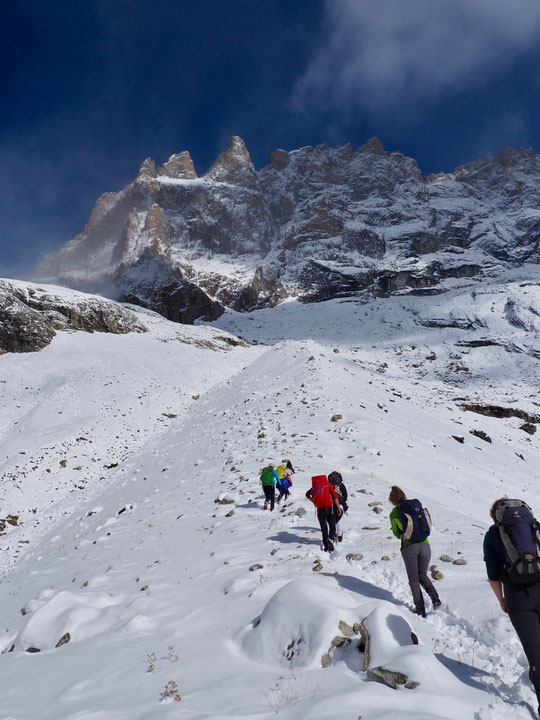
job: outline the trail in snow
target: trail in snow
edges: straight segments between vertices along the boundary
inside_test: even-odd
[[[426,307],[422,298],[371,307],[371,320],[358,320],[365,308],[356,303],[330,303],[311,308],[286,306],[274,312],[222,318],[221,324],[248,339],[252,324],[261,338],[287,335],[286,326],[318,339],[297,338],[266,347],[225,351],[169,342],[163,357],[162,329],[146,340],[148,358],[160,358],[161,392],[171,398],[166,410],[178,415],[131,450],[98,482],[75,494],[59,490],[52,505],[35,475],[32,491],[40,510],[51,505],[51,518],[29,533],[30,513],[1,540],[11,547],[28,538],[2,582],[2,649],[16,648],[0,656],[3,683],[2,716],[11,720],[101,720],[150,717],[263,718],[383,718],[399,712],[404,718],[529,718],[536,702],[526,676],[526,661],[506,617],[501,616],[486,581],[480,549],[492,498],[504,493],[519,495],[535,506],[534,483],[539,451],[517,421],[475,416],[460,409],[457,396],[488,393],[499,400],[512,391],[522,401],[534,392],[536,380],[526,358],[492,346],[469,378],[442,374],[464,331],[425,329],[402,303]],[[432,561],[445,575],[437,585],[444,607],[423,621],[409,613],[410,595],[397,542],[389,530],[387,494],[393,482],[424,501],[433,515]],[[313,473],[340,470],[351,496],[344,541],[332,557],[321,552],[318,525],[304,494]],[[341,620],[351,625],[369,617],[381,639],[380,656],[421,683],[415,690],[392,689],[367,681],[357,637],[330,652],[331,667],[321,668],[321,655],[327,653]],[[273,513],[263,512],[258,475],[264,463],[290,457],[297,471],[290,501]],[[60,351],[88,352],[89,346],[75,334],[50,345]],[[126,367],[122,353],[112,357],[108,344],[103,345],[113,375]],[[132,406],[133,427],[146,425],[147,410]],[[46,355],[25,358],[29,373],[37,373]],[[490,387],[489,367],[499,364],[500,388]],[[79,392],[84,382],[68,376],[68,363],[58,371]],[[440,562],[441,554],[467,559],[464,567]],[[183,377],[185,403],[169,393]],[[469,434],[478,427],[494,440],[490,445]],[[417,650],[407,642],[407,626],[420,637]],[[38,447],[36,430],[28,427],[21,436]],[[387,334],[379,321],[389,310],[393,330]],[[77,446],[66,440],[66,456],[70,465]],[[219,331],[195,327],[201,341]],[[368,503],[380,501],[385,511],[377,515]],[[105,415],[104,430],[118,426]],[[32,675],[32,693],[21,692]],[[8,358],[6,377],[12,377],[12,358]],[[311,571],[317,559],[323,567],[319,574]],[[362,560],[347,560],[350,553],[363,555]],[[54,647],[69,632],[69,643]]]

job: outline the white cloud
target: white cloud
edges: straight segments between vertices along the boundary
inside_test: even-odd
[[[510,65],[516,56],[538,46],[540,42],[540,0],[325,0],[325,36],[323,45],[317,52],[295,89],[293,101],[298,110],[321,104],[345,108],[359,106],[374,112],[393,111],[403,103],[425,102],[483,81],[487,76],[496,77]]]

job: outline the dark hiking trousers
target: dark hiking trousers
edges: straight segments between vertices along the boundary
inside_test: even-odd
[[[270,508],[271,512],[274,508],[275,496],[275,485],[263,485],[263,489],[266,501],[270,503]]]
[[[522,645],[530,667],[529,676],[534,687],[538,699],[540,702],[540,582],[532,585],[519,585],[512,583],[504,582],[504,594],[510,619]]]
[[[282,498],[283,497],[288,498],[289,496],[289,490],[284,488],[281,485],[279,488],[279,494],[277,499],[276,502],[279,503]]]
[[[322,534],[323,546],[325,550],[328,550],[329,545],[328,540],[335,540],[335,518],[333,506],[328,506],[330,507],[322,508],[317,510],[317,515],[321,529]]]
[[[433,602],[438,601],[438,594],[427,574],[429,563],[431,556],[431,549],[428,543],[422,543],[418,542],[407,545],[401,548],[401,552],[404,562],[411,590],[416,611],[420,613],[425,612],[425,605],[420,585],[423,587]]]

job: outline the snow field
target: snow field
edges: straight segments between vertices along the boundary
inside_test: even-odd
[[[454,398],[464,395],[499,398],[512,391],[523,408],[537,385],[530,356],[521,354],[519,375],[512,355],[497,347],[482,348],[501,369],[497,387],[480,371],[462,381],[443,377],[442,358],[454,351],[465,330],[424,328],[409,307],[425,309],[425,298],[391,298],[368,307],[354,301],[301,307],[294,303],[245,316],[229,313],[217,324],[249,340],[277,339],[276,346],[214,351],[174,342],[162,343],[163,329],[150,329],[146,351],[159,370],[160,398],[173,396],[181,368],[186,404],[172,404],[163,411],[181,412],[165,426],[156,420],[145,441],[128,451],[100,482],[77,493],[58,493],[48,521],[29,534],[30,514],[2,540],[30,539],[0,583],[2,634],[0,660],[4,687],[1,717],[17,720],[114,720],[126,718],[312,718],[386,718],[397,713],[411,719],[528,718],[536,706],[521,648],[486,583],[481,546],[491,501],[501,494],[519,495],[535,506],[534,482],[539,460],[535,440],[522,431],[516,418],[501,420],[465,412]],[[410,595],[397,541],[389,532],[387,495],[393,482],[423,501],[433,516],[432,561],[445,576],[437,585],[444,607],[424,621],[409,613]],[[339,469],[351,495],[343,542],[331,556],[320,550],[320,534],[312,506],[304,498],[312,474]],[[348,645],[331,649],[331,667],[320,667],[342,620],[351,625],[365,619],[372,625],[377,660],[421,683],[415,690],[393,689],[366,680],[356,635]],[[272,513],[263,511],[258,475],[264,464],[290,458],[296,469],[291,499]],[[74,353],[85,338],[80,333],[54,339],[51,351],[64,341]],[[125,369],[125,357],[103,346],[95,352],[114,359],[116,373]],[[50,505],[50,496],[35,479],[34,498],[40,509]],[[111,436],[122,423],[106,413],[100,420]],[[72,382],[59,350],[56,367],[68,386]],[[491,445],[468,433],[478,426],[494,439]],[[468,561],[463,567],[439,561],[442,553]],[[146,412],[134,412],[134,428],[148,423]],[[34,429],[26,427],[23,437],[38,447]],[[215,329],[192,328],[201,341]],[[32,358],[36,374],[44,360],[43,352]],[[419,637],[419,646],[410,645],[407,627]],[[68,463],[78,445],[66,441]],[[54,647],[67,631],[71,637],[66,646]],[[376,514],[370,502],[380,502],[384,512]],[[32,693],[20,690],[32,677]],[[350,553],[362,553],[362,560],[347,560]],[[29,642],[41,652],[28,653]],[[434,350],[437,360],[424,360]],[[311,571],[317,560],[322,572]]]

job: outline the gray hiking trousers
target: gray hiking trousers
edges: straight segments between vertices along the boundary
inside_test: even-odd
[[[432,600],[437,597],[437,593],[427,573],[431,556],[431,549],[428,543],[417,542],[408,545],[401,548],[401,552],[404,562],[413,598],[415,609],[422,613],[425,609],[424,600],[421,590],[421,586],[425,589],[427,593]]]

